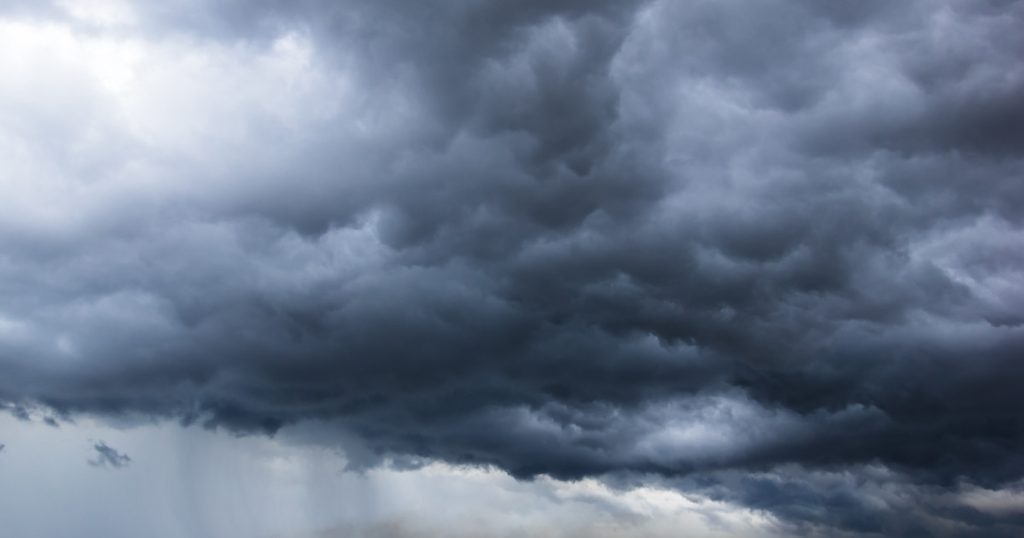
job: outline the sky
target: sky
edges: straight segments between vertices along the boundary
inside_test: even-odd
[[[1024,534],[1024,92],[1024,2],[1013,0],[448,0],[168,0],[6,0],[0,8],[0,534],[21,537],[307,538],[789,536],[1013,537]]]

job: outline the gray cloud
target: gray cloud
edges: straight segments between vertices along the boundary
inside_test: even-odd
[[[16,404],[7,407],[7,411],[14,417],[22,421],[27,421],[31,420],[28,410],[24,407]]]
[[[787,465],[752,473],[728,471],[689,476],[676,482],[675,487],[694,493],[699,492],[712,498],[770,511],[786,523],[789,534],[801,535],[828,535],[842,529],[852,535],[913,536],[1016,536],[1022,523],[1020,507],[1021,496],[1020,483],[1015,483],[997,491],[962,483],[952,487],[918,483],[913,478],[877,465],[812,470],[798,466]]]
[[[95,459],[88,461],[89,465],[96,467],[111,467],[117,469],[125,467],[131,463],[132,459],[126,454],[121,453],[101,441],[94,443],[93,447],[96,452]]]
[[[99,89],[44,96],[4,87],[2,106],[18,119],[5,128],[5,154],[20,155],[13,170],[38,186],[16,188],[0,233],[6,248],[0,271],[0,396],[16,405],[42,404],[63,413],[147,414],[243,431],[275,431],[285,424],[314,419],[363,447],[366,465],[388,455],[495,464],[522,478],[542,474],[565,478],[628,472],[676,477],[727,470],[764,470],[790,464],[830,470],[880,465],[923,487],[945,487],[962,478],[996,489],[1024,472],[1018,393],[1024,298],[1020,237],[1024,203],[1019,102],[1023,81],[1020,3],[762,2],[453,2],[442,6],[395,2],[213,4],[204,9],[136,7],[136,32],[151,39],[153,64],[132,82],[150,101],[108,97]],[[732,481],[737,499],[790,518],[874,533],[840,506],[817,519],[795,513],[792,501],[824,511],[812,482],[772,489],[757,481]],[[88,78],[69,65],[53,76]]]

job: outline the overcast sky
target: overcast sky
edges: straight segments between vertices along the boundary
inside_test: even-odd
[[[294,0],[5,0],[0,12],[0,534],[21,537],[405,538],[518,536],[627,538],[655,536],[1022,536],[1024,524],[1024,2],[1012,0]]]

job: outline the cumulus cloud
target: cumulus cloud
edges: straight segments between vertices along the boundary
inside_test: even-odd
[[[0,23],[0,110],[8,120],[0,128],[0,242],[0,396],[12,411],[39,404],[65,414],[151,415],[248,432],[313,420],[360,448],[364,466],[394,456],[497,465],[522,478],[545,474],[566,479],[628,472],[674,478],[720,472],[768,472],[791,465],[882,480],[863,470],[877,465],[919,487],[949,487],[959,479],[998,492],[1024,472],[1018,389],[1022,382],[1024,267],[1020,254],[1024,197],[1020,96],[1024,90],[1020,2],[628,2],[313,2],[169,3],[156,6],[110,1],[8,5]],[[797,519],[784,491],[734,479],[738,500]],[[869,532],[828,512],[815,522]]]

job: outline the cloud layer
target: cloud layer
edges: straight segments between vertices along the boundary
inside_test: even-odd
[[[1024,152],[1023,4],[1016,2],[670,2],[318,2],[173,2],[157,7],[109,1],[67,5],[10,4],[0,23],[0,152],[0,245],[0,397],[15,410],[39,404],[62,414],[155,415],[243,431],[267,431],[308,419],[328,426],[323,441],[347,440],[356,464],[373,465],[384,456],[496,465],[518,477],[657,476],[705,489],[792,518],[865,532],[851,520],[787,509],[792,494],[815,506],[822,475],[847,472],[881,484],[891,472],[908,488],[1006,488],[1024,472],[1024,430],[1018,402],[1024,344]],[[1009,517],[952,515],[960,532],[992,532]],[[749,472],[774,475],[772,486],[728,474]],[[941,502],[920,509],[949,515]]]

